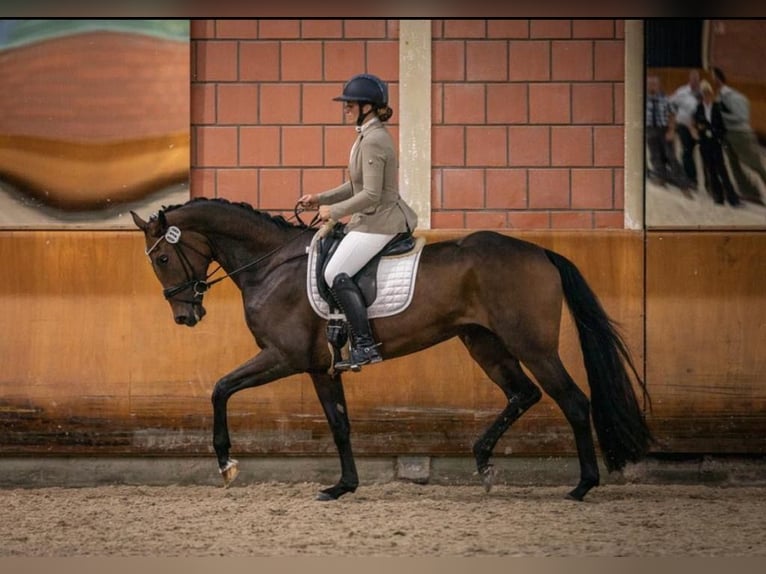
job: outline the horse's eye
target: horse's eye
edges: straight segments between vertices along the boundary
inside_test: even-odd
[[[168,263],[169,259],[168,255],[164,254],[163,254],[158,257],[157,256],[156,262],[161,265],[164,265]]]

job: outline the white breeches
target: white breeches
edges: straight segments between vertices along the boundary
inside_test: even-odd
[[[328,285],[332,286],[335,277],[341,273],[346,273],[349,277],[353,277],[363,267],[393,239],[396,234],[378,234],[354,231],[350,231],[343,239],[325,268],[324,277]]]

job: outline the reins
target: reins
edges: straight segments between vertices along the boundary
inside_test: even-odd
[[[304,223],[299,214],[304,210],[296,206],[293,216],[285,221],[298,220],[301,231],[290,239],[255,260],[241,266],[211,281],[208,280],[222,268],[220,264],[203,279],[197,279],[192,276],[191,265],[181,246],[184,246],[203,256],[207,256],[188,244],[181,242],[181,230],[175,226],[170,226],[164,235],[159,238],[151,247],[145,251],[147,256],[164,240],[173,245],[176,252],[187,276],[187,281],[172,287],[165,288],[163,292],[164,298],[169,299],[190,288],[193,288],[193,300],[184,302],[193,303],[215,284],[257,265],[275,254],[310,230],[314,229],[319,220],[318,212],[308,225]]]

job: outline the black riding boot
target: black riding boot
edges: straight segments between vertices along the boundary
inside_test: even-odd
[[[336,363],[334,368],[339,371],[351,370],[359,371],[362,365],[383,361],[377,348],[379,345],[373,339],[370,325],[367,314],[367,308],[362,294],[355,282],[346,273],[340,273],[334,280],[332,287],[333,296],[346,317],[349,324],[351,335],[351,346],[349,360]]]

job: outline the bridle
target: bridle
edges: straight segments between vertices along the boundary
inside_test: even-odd
[[[220,264],[211,272],[206,275],[204,279],[194,278],[194,272],[184,247],[196,253],[209,260],[213,260],[213,253],[206,254],[187,243],[181,241],[182,231],[176,226],[170,225],[164,234],[158,238],[152,246],[144,250],[147,257],[164,241],[172,245],[186,275],[187,279],[179,284],[163,289],[163,295],[167,301],[188,289],[192,289],[192,299],[178,299],[179,302],[195,305],[200,303],[203,296],[214,284],[231,277],[264,261],[310,230],[314,229],[319,220],[318,213],[309,224],[305,224],[299,214],[304,210],[296,205],[293,216],[287,220],[296,219],[302,231],[289,240],[256,259],[213,280],[208,280],[221,269]]]

